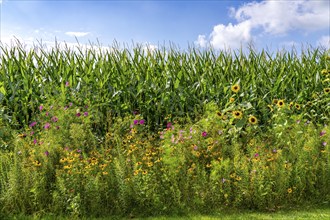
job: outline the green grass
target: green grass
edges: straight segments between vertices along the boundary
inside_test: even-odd
[[[301,219],[312,220],[326,220],[330,219],[330,207],[320,206],[315,206],[311,207],[303,207],[292,209],[282,210],[274,212],[263,212],[243,210],[224,210],[217,213],[211,214],[192,214],[181,216],[162,216],[141,218],[141,217],[129,215],[124,217],[116,216],[109,216],[101,218],[78,218],[82,220],[87,219],[94,220],[105,220],[109,219],[118,220],[126,219],[145,220],[211,220],[215,219],[226,220],[269,220],[273,219],[280,220],[297,220]],[[31,216],[17,215],[18,216],[2,217],[3,220],[11,219],[20,220],[29,220],[40,219],[40,218]],[[47,220],[63,220],[76,219],[71,217],[58,217],[47,215],[41,218]]]

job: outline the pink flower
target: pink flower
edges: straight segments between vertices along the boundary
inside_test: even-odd
[[[43,107],[41,104],[39,107],[40,112],[41,110],[42,112]]]
[[[67,87],[69,87],[69,82],[67,81],[65,85]]]
[[[322,130],[320,133],[320,137],[326,134],[326,131]]]
[[[203,131],[202,134],[203,137],[206,137],[207,136],[207,132],[205,131]]]
[[[57,122],[58,120],[59,119],[55,116],[53,116],[51,120],[54,122]]]
[[[133,124],[134,122],[134,126],[135,125],[139,123],[139,120],[134,120]]]
[[[81,115],[79,112],[75,115],[78,117],[82,116]]]
[[[50,128],[50,124],[48,123],[46,123],[44,127],[44,129],[49,129]]]
[[[37,140],[35,138],[33,142],[35,144],[37,144]]]
[[[145,123],[145,120],[143,119],[138,122],[141,124],[141,125]]]
[[[37,122],[32,122],[29,126],[30,128],[31,126],[31,128],[37,124]]]
[[[88,112],[84,112],[84,116],[88,116]]]

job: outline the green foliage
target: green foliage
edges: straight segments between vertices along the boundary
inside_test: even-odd
[[[271,56],[265,52],[233,55],[209,51],[199,52],[194,49],[188,53],[158,51],[146,53],[140,48],[99,52],[91,50],[63,51],[56,49],[48,53],[25,52],[20,46],[9,49],[3,48],[1,72],[0,163],[0,213],[31,215],[41,218],[49,214],[78,218],[117,215],[131,216],[144,215],[180,214],[190,212],[206,213],[223,208],[269,210],[276,210],[306,203],[329,203],[330,166],[329,159],[329,97],[329,68],[323,52],[315,50],[302,53],[300,60],[295,54],[281,53]]]

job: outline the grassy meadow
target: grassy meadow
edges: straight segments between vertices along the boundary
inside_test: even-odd
[[[256,52],[251,49],[248,53],[190,49],[184,52],[173,48],[162,48],[152,51],[138,45],[129,48],[119,48],[116,44],[107,50],[95,47],[85,48],[56,48],[49,49],[38,47],[27,50],[18,42],[12,47],[0,46],[0,219],[9,216],[61,216],[73,218],[82,218],[116,216],[138,216],[187,215],[194,212],[198,216],[224,210],[275,212],[308,204],[329,207],[330,193],[330,165],[329,161],[330,129],[330,52],[320,48],[312,48],[300,51]]]

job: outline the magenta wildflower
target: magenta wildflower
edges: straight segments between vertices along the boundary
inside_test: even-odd
[[[30,136],[33,136],[34,135],[34,131],[31,131],[30,134]]]
[[[29,126],[30,128],[31,126],[31,128],[37,124],[37,122],[32,122]]]
[[[198,146],[196,144],[193,149],[196,151],[198,150]]]
[[[259,155],[257,152],[254,156],[254,157],[258,157]]]
[[[68,106],[66,106],[65,105],[64,110],[67,110],[68,108]]]
[[[142,125],[145,123],[145,120],[143,119],[138,122]]]
[[[172,127],[172,123],[170,122],[167,123],[167,128],[171,128]]]
[[[326,131],[322,130],[320,133],[320,137],[326,134]]]
[[[322,142],[322,146],[324,146],[324,147],[328,144],[325,142],[326,141]]]
[[[69,87],[69,82],[67,81],[65,85],[67,87]]]
[[[78,117],[82,116],[81,115],[79,111],[76,115]]]
[[[42,112],[43,107],[41,104],[39,107],[40,112],[41,110]]]
[[[207,132],[205,131],[203,131],[202,134],[203,137],[206,137],[207,136]]]
[[[81,149],[77,149],[77,153],[81,153],[83,151]]]
[[[135,125],[139,123],[139,120],[134,120],[133,124],[134,122],[134,126]]]
[[[48,158],[49,153],[50,152],[46,151],[44,152],[45,156],[47,156]]]
[[[45,115],[48,116],[49,114],[49,112],[46,112]]]
[[[69,104],[69,106],[70,108],[73,104],[71,101]]]
[[[84,116],[88,116],[88,112],[84,112]]]
[[[59,119],[55,116],[53,116],[51,120],[54,122],[57,122],[58,120]]]
[[[37,140],[35,138],[33,142],[35,144],[37,144]]]
[[[46,123],[44,127],[44,129],[49,129],[50,128],[50,124],[48,123]]]

